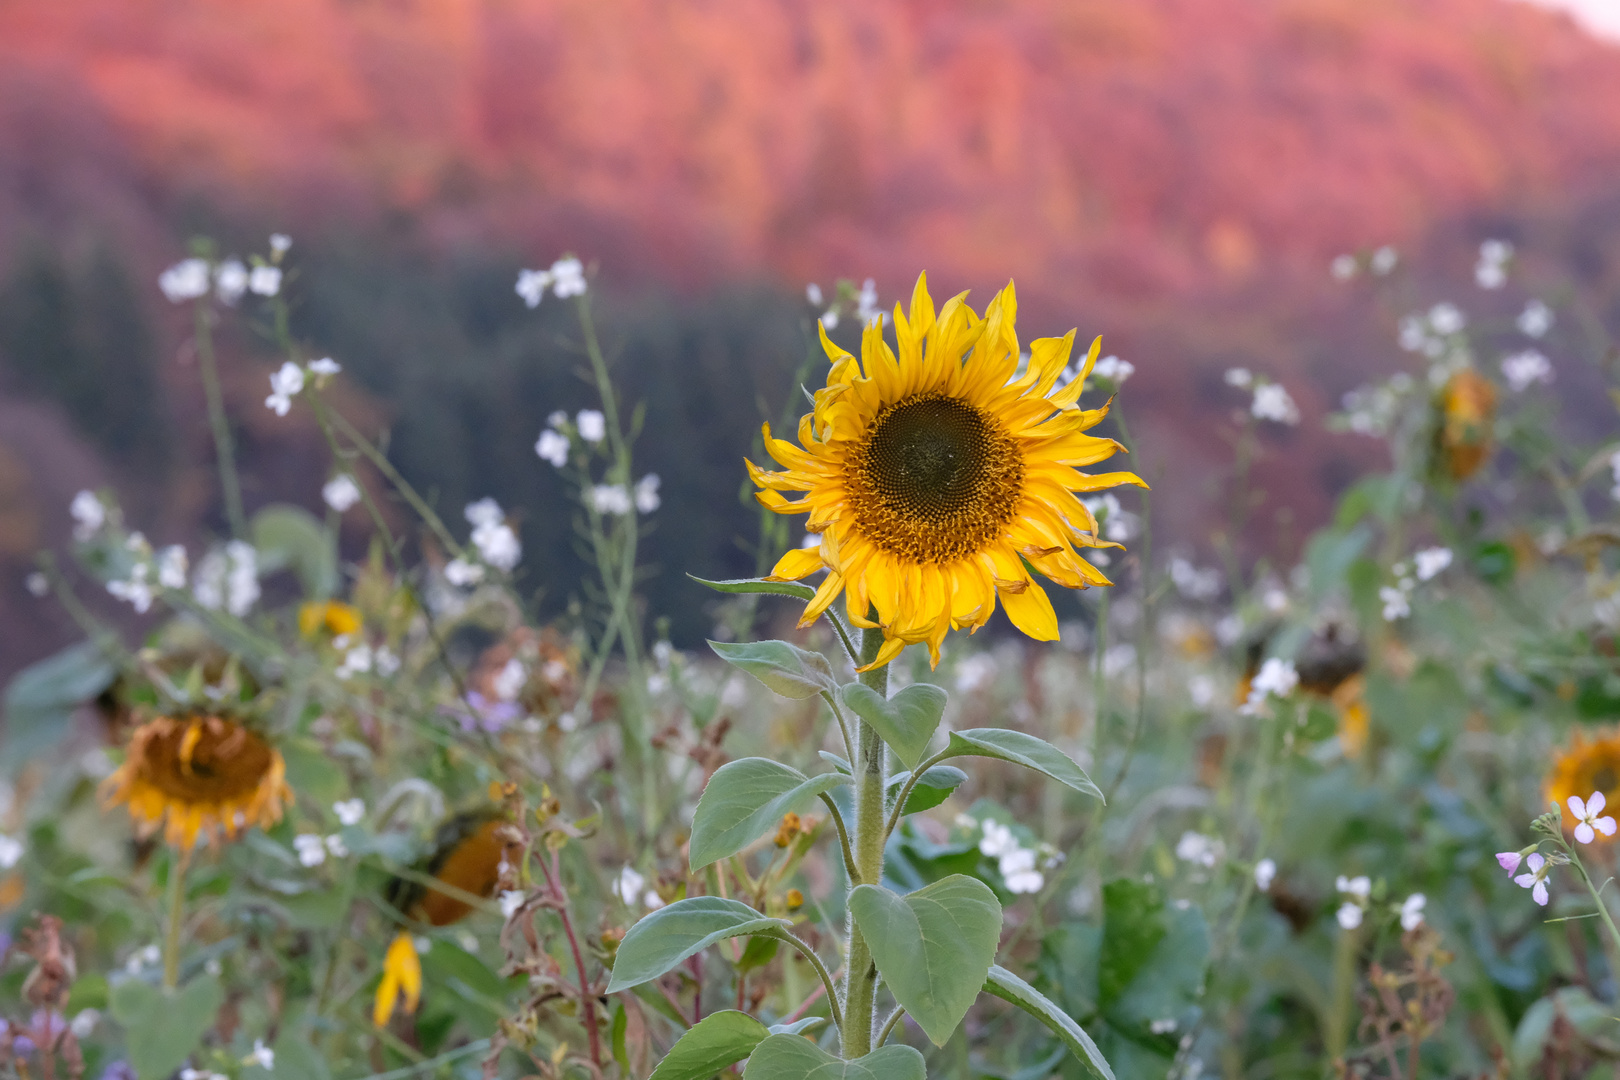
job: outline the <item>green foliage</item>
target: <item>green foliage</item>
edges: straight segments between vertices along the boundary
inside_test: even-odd
[[[215,1018],[226,998],[218,980],[202,975],[175,991],[167,991],[139,980],[129,979],[114,987],[110,996],[110,1011],[127,1033],[130,1060],[140,1080],[163,1080],[172,1074],[198,1046],[204,1035],[214,1026]]]
[[[724,660],[753,676],[774,692],[793,699],[807,699],[839,688],[826,657],[782,641],[770,641],[751,643],[725,643],[709,641],[710,648]]]
[[[852,683],[840,688],[841,699],[853,712],[875,729],[908,769],[916,769],[924,756],[942,717],[947,699],[944,689],[930,684],[919,683],[904,688],[886,700],[864,684]]]
[[[8,772],[46,752],[71,732],[73,711],[83,703],[97,697],[112,685],[118,670],[104,647],[89,641],[69,647],[20,671],[6,688],[3,698],[5,724],[3,741],[0,745],[0,771]]]
[[[715,773],[704,790],[694,816],[689,859],[693,872],[738,852],[778,824],[783,815],[835,787],[849,783],[848,778],[835,772],[809,777],[792,768],[761,758],[746,758],[726,764]]]
[[[920,1052],[906,1046],[887,1046],[854,1060],[841,1060],[800,1037],[782,1034],[769,1036],[756,1047],[744,1072],[744,1080],[925,1080],[925,1062]]]
[[[332,595],[338,584],[337,559],[333,538],[316,518],[301,507],[278,504],[261,508],[253,516],[249,524],[261,574],[290,568],[297,576],[307,597],[324,598]]]
[[[746,1013],[728,1010],[711,1014],[685,1032],[658,1064],[648,1080],[708,1080],[726,1067],[749,1056],[770,1033],[766,1026]]]
[[[1101,799],[1102,793],[1073,759],[1043,740],[1025,733],[1007,729],[986,728],[951,732],[949,745],[940,757],[976,756],[1008,761],[1039,772],[1078,792]]]
[[[697,897],[679,901],[659,909],[635,924],[619,946],[607,992],[612,993],[631,988],[666,973],[686,959],[717,942],[744,935],[777,933],[790,924],[781,920],[763,917],[754,909],[737,901],[716,897]]]
[[[1103,1080],[1114,1080],[1114,1073],[1093,1040],[1076,1021],[1028,983],[999,965],[991,965],[983,991],[1016,1005],[1045,1024],[1092,1073]]]

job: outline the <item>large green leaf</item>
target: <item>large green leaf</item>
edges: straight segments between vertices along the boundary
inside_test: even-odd
[[[957,787],[966,782],[968,778],[966,772],[951,766],[937,765],[928,769],[919,777],[908,798],[903,814],[910,815],[930,809],[944,802]],[[900,772],[889,778],[887,795],[891,803],[910,776],[910,772]]]
[[[910,769],[915,769],[923,757],[940,722],[947,699],[946,691],[936,685],[919,683],[904,688],[887,700],[871,688],[859,682],[846,685],[840,691],[842,699],[849,708],[875,729],[903,763]]]
[[[809,778],[795,769],[764,758],[746,758],[731,762],[716,771],[705,787],[695,812],[689,848],[689,862],[693,872],[737,852],[777,825],[787,812],[834,787],[849,783],[849,778],[834,771]]]
[[[1075,1020],[1024,980],[998,965],[992,965],[984,987],[985,991],[1017,1006],[1034,1016],[1051,1029],[1094,1074],[1104,1080],[1114,1080],[1112,1069],[1094,1042]]]
[[[13,678],[4,693],[4,742],[0,760],[7,767],[25,762],[41,754],[70,732],[73,711],[111,686],[118,672],[99,645],[89,641],[73,645],[22,670]]]
[[[771,1034],[764,1024],[743,1012],[729,1010],[711,1014],[684,1033],[654,1070],[648,1080],[709,1080],[726,1067],[749,1056]]]
[[[114,1017],[125,1030],[129,1059],[140,1080],[166,1080],[189,1056],[212,1027],[225,997],[218,980],[201,976],[173,993],[136,979],[129,979],[112,989],[109,1006]]]
[[[332,539],[317,518],[300,507],[284,504],[271,504],[255,513],[250,524],[251,539],[257,552],[259,573],[266,574],[285,568],[292,569],[299,577],[308,596],[330,596],[337,585],[336,555]]]
[[[1002,916],[1000,905],[990,887],[966,875],[953,875],[902,897],[878,886],[860,885],[850,894],[849,909],[889,990],[935,1044],[943,1047],[981,991],[999,944]]]
[[[721,658],[751,675],[773,691],[785,697],[806,700],[823,692],[837,691],[838,684],[826,659],[821,654],[802,649],[785,641],[771,640],[751,643],[725,643],[710,641],[709,645]]]
[[[833,1056],[805,1038],[797,1035],[776,1034],[760,1042],[751,1055],[744,1072],[744,1080],[927,1080],[924,1059],[916,1049],[902,1045],[886,1046],[854,1061],[846,1061]]]
[[[1021,732],[996,728],[981,728],[951,733],[946,756],[982,756],[1016,763],[1040,772],[1079,792],[1102,799],[1102,793],[1081,768],[1070,757],[1043,740]]]
[[[790,925],[787,921],[768,918],[738,901],[715,897],[697,897],[679,901],[650,914],[631,927],[618,949],[607,993],[615,993],[654,979],[671,970],[688,957],[719,941],[746,934],[780,932]]]
[[[761,578],[712,581],[688,574],[689,579],[716,591],[733,594],[771,594],[787,596],[808,601],[815,596],[815,588],[794,582],[782,581],[773,581]]]

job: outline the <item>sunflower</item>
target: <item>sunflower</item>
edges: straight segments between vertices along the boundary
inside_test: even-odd
[[[1570,796],[1578,796],[1586,800],[1595,792],[1601,792],[1612,806],[1620,799],[1620,729],[1615,729],[1591,739],[1577,730],[1569,745],[1555,756],[1545,787],[1545,797],[1557,803],[1562,813]],[[1599,840],[1608,839],[1599,834]]]
[[[1088,475],[1077,471],[1123,449],[1116,441],[1084,434],[1103,419],[1108,409],[1080,410],[1076,403],[1101,345],[1095,341],[1079,373],[1057,388],[1073,348],[1074,334],[1031,342],[1027,370],[1019,376],[1020,350],[1014,327],[1017,300],[1011,283],[990,302],[982,319],[957,295],[936,314],[923,275],[914,288],[909,314],[894,309],[898,354],[884,340],[881,320],[864,330],[861,362],[820,334],[833,368],[798,428],[799,447],[765,432],[765,448],[785,471],[767,471],[747,461],[760,503],[776,513],[809,513],[807,531],[821,535],[818,547],[791,551],[775,565],[771,580],[797,580],[821,569],[830,571],[805,609],[801,625],[812,622],[843,592],[850,621],[865,628],[881,627],[885,641],[869,668],[886,664],[908,644],[926,642],[935,665],[948,630],[985,624],[999,599],[1017,628],[1039,641],[1058,638],[1057,614],[1032,570],[1067,588],[1110,585],[1108,578],[1078,555],[1075,548],[1120,547],[1097,536],[1096,519],[1075,494],[1143,482],[1128,471]],[[806,493],[794,502],[781,493],[794,491]]]
[[[1441,466],[1452,479],[1462,481],[1473,475],[1488,459],[1492,443],[1491,429],[1496,407],[1496,388],[1491,382],[1470,368],[1463,368],[1450,377],[1441,391],[1439,399],[1440,424],[1436,435]]]
[[[306,638],[314,638],[323,630],[335,637],[354,635],[362,629],[362,619],[358,610],[345,602],[329,601],[310,601],[301,605],[298,612],[298,622],[300,633]]]
[[[504,820],[492,809],[459,814],[442,825],[435,837],[434,850],[419,870],[465,893],[486,897],[492,895],[498,883],[506,843],[498,831]],[[401,931],[393,940],[385,956],[383,977],[377,988],[374,1004],[374,1022],[384,1027],[391,1019],[401,992],[405,992],[405,1012],[416,1011],[422,980],[420,964],[409,932]],[[407,916],[439,927],[459,921],[473,910],[471,902],[413,881],[395,877],[389,884],[386,897],[391,905]]]
[[[283,800],[291,800],[282,754],[261,737],[238,723],[215,716],[179,718],[159,717],[140,726],[131,735],[124,763],[102,783],[101,794],[105,806],[126,805],[142,837],[152,835],[163,824],[166,843],[190,851],[200,835],[212,842],[233,838],[240,829],[253,825],[267,828],[281,819]]]

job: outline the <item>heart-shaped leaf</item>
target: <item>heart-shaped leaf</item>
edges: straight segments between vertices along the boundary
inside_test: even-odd
[[[847,706],[876,730],[907,768],[915,769],[924,755],[940,722],[947,699],[946,691],[937,686],[920,682],[904,688],[887,700],[868,686],[858,682],[845,685],[839,693]]]
[[[897,1001],[937,1046],[944,1046],[982,989],[999,943],[1002,913],[993,891],[981,881],[964,875],[952,875],[903,897],[877,886],[861,885],[852,891],[848,906],[885,982]]]
[[[689,865],[694,872],[720,859],[727,858],[775,827],[786,813],[810,799],[837,786],[849,783],[849,777],[834,772],[810,778],[790,767],[762,758],[746,758],[731,762],[717,770],[704,789],[695,812],[689,848]]]
[[[854,1061],[842,1060],[828,1053],[802,1036],[778,1033],[763,1040],[755,1049],[744,1071],[744,1080],[927,1080],[924,1059],[916,1049],[902,1045],[886,1046]]]
[[[200,977],[176,991],[167,991],[135,979],[127,980],[111,990],[110,1007],[115,1019],[125,1028],[129,1058],[140,1080],[166,1080],[196,1048],[203,1037],[213,1026],[225,998],[219,982],[211,977]]]
[[[962,770],[949,766],[939,765],[928,769],[919,777],[908,798],[903,814],[910,815],[930,809],[944,802],[954,790],[969,778]],[[891,801],[910,776],[910,772],[901,772],[890,778],[888,784]]]
[[[781,920],[771,919],[737,901],[716,897],[698,897],[682,900],[649,914],[633,925],[618,948],[607,993],[615,993],[659,977],[690,956],[719,941],[746,934],[780,932],[791,924]]]
[[[1096,1044],[1074,1019],[1025,981],[999,965],[992,965],[984,987],[985,991],[1023,1009],[1040,1020],[1059,1037],[1080,1060],[1101,1080],[1115,1080],[1112,1070]]]
[[[772,640],[752,643],[725,643],[710,641],[709,645],[718,656],[754,677],[774,692],[791,699],[808,699],[825,691],[836,692],[838,684],[826,659],[821,654],[805,650],[784,641]]]
[[[648,1080],[709,1080],[726,1067],[749,1056],[770,1033],[761,1022],[743,1012],[730,1010],[711,1014],[683,1034],[653,1071]]]
[[[1036,770],[1081,793],[1103,799],[1102,793],[1081,768],[1067,755],[1042,739],[1017,731],[995,728],[981,728],[951,733],[946,756],[979,756],[1008,761]]]

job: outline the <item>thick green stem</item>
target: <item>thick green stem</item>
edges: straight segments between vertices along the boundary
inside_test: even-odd
[[[168,892],[168,921],[164,952],[164,987],[171,990],[178,987],[185,893],[184,881],[190,852],[175,848],[169,869]]]
[[[862,719],[857,728],[856,793],[854,854],[856,878],[851,884],[881,884],[885,835],[884,795],[886,782],[886,747],[880,735]],[[846,1060],[866,1056],[873,1048],[877,972],[866,942],[851,918],[844,1007],[843,1049]],[[862,663],[871,663],[885,640],[880,629],[863,630]],[[861,674],[861,682],[886,698],[888,674],[886,665]]]
[[[206,297],[195,304],[195,341],[209,418],[216,450],[221,487],[228,522],[233,538],[245,538],[247,529],[234,457],[234,443],[225,409],[212,342],[208,303]]]

